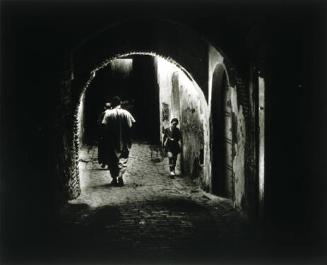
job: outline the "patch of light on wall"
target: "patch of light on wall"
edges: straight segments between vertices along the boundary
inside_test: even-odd
[[[158,67],[159,75],[164,76],[168,76],[170,72],[171,73],[179,70],[176,66],[165,59],[160,57],[157,57]]]
[[[79,140],[80,146],[82,143],[82,138],[84,133],[83,126],[83,117],[84,107],[85,93],[82,93],[82,97],[81,95],[80,99],[77,112],[78,131],[77,133],[78,133]]]
[[[263,202],[264,198],[264,192],[265,178],[264,173],[265,161],[264,144],[265,138],[264,140],[265,123],[264,125],[265,119],[264,120],[265,112],[265,104],[264,106],[265,98],[265,86],[264,79],[260,76],[258,80],[259,84],[259,105],[259,111],[258,109],[259,115],[259,197],[261,202]]]
[[[188,91],[189,94],[195,97],[198,97],[199,94],[197,90],[196,90],[194,85],[192,81],[183,71],[179,69],[179,71],[180,83],[184,85],[186,87],[191,88]]]
[[[187,76],[185,72],[178,67],[172,63],[163,58],[159,57],[157,57],[158,65],[159,76],[170,76],[170,74],[174,72],[178,72],[179,79],[180,84],[182,84],[187,87],[191,88],[195,88],[193,81]],[[189,92],[190,93],[194,96],[198,96],[198,91],[197,91],[194,89],[190,89]]]
[[[128,77],[132,71],[133,69],[133,59],[129,58],[117,58],[119,59],[115,59],[110,62],[112,71],[115,73],[118,73],[123,76]]]

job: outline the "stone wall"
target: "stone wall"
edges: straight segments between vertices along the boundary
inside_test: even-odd
[[[56,134],[60,140],[57,147],[57,175],[61,183],[64,200],[68,200],[73,199],[79,196],[81,191],[79,181],[78,159],[79,141],[79,129],[78,116],[74,102],[72,98],[71,90],[72,82],[70,74],[63,83],[61,90],[61,104],[57,111],[60,113],[57,121]],[[76,104],[78,108],[80,106]]]
[[[246,132],[245,119],[243,110],[243,106],[238,103],[237,91],[235,87],[231,87],[231,95],[232,117],[233,144],[233,161],[234,185],[235,188],[234,193],[234,204],[238,207],[244,208],[245,190],[245,156]]]
[[[197,178],[201,184],[202,187],[205,187],[206,179],[210,178],[210,175],[207,175],[208,171],[207,169],[209,157],[207,153],[204,153],[205,146],[208,142],[207,132],[208,128],[208,107],[203,94],[199,88],[184,74],[180,74],[180,100],[181,124],[183,139],[183,170],[193,178]]]

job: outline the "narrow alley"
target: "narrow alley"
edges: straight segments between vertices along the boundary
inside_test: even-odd
[[[152,159],[150,145],[143,143],[134,143],[132,147],[127,171],[124,178],[125,186],[121,187],[115,187],[110,185],[111,178],[108,170],[101,168],[97,161],[97,148],[82,149],[80,159],[82,195],[70,202],[63,212],[63,219],[62,232],[67,240],[61,246],[66,254],[62,254],[61,258],[73,262],[68,257],[79,257],[83,262],[107,260],[119,262],[135,262],[176,261],[188,257],[188,262],[194,261],[198,258],[219,256],[221,258],[229,254],[228,250],[234,249],[242,245],[246,239],[246,220],[233,208],[230,200],[220,198],[204,192],[188,176],[177,175],[170,179],[167,159],[153,159],[158,154],[152,153]]]

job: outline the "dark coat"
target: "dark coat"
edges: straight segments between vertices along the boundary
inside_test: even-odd
[[[177,154],[181,152],[181,148],[179,142],[182,138],[180,130],[177,128],[172,129],[169,127],[164,130],[164,133],[163,144],[166,152],[172,152],[173,154]]]

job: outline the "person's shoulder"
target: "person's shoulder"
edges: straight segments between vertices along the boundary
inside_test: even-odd
[[[109,115],[113,112],[112,109],[109,109],[105,110],[103,115]]]
[[[130,114],[130,112],[128,110],[124,109],[121,108],[120,111],[125,114]]]
[[[124,109],[120,109],[120,114],[121,112],[124,116],[128,117],[131,117],[132,115],[128,110]]]

